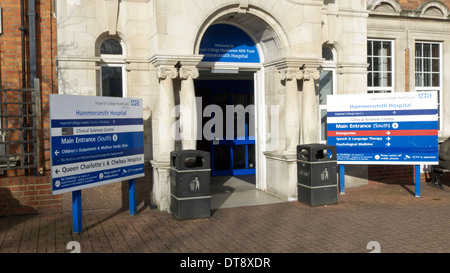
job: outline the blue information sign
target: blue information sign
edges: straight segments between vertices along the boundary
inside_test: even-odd
[[[327,114],[328,144],[337,146],[337,160],[339,164],[397,164],[401,165],[438,164],[438,121],[437,92],[412,92],[410,93],[402,93],[350,95],[336,95],[328,96]]]
[[[237,27],[227,24],[217,24],[209,27],[206,31],[201,41],[199,53],[204,56],[202,62],[222,62],[245,63],[260,63],[260,57],[256,46],[254,42],[244,31]]]
[[[50,94],[51,154],[52,192],[56,194],[78,190],[109,183],[133,179],[144,176],[144,155],[142,99],[58,95]]]

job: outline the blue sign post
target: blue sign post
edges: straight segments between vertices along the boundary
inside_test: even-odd
[[[376,164],[415,165],[415,172],[416,196],[420,198],[420,164],[438,164],[438,123],[437,92],[428,92],[394,93],[350,95],[336,95],[328,96],[327,114],[328,144],[337,146],[337,162],[341,165],[341,193],[344,192],[344,176],[345,170],[343,166],[347,164]]]
[[[136,188],[136,181],[135,179],[131,179],[128,183],[129,183],[129,207],[130,215],[135,215],[136,213],[137,207]]]
[[[340,187],[339,189],[341,194],[345,194],[345,165],[341,164],[340,166],[339,164],[340,170],[339,174],[340,184],[339,182]]]
[[[76,234],[80,234],[82,231],[82,211],[81,190],[77,190],[72,192],[72,205],[73,225],[73,232]]]
[[[135,216],[136,210],[136,178],[144,176],[143,116],[141,99],[102,97],[95,97],[60,95],[51,94],[50,98],[51,140],[51,154],[52,194],[59,194],[72,191],[73,201],[73,219],[74,233],[81,233],[81,190],[87,188],[125,180],[129,180],[130,214]]]

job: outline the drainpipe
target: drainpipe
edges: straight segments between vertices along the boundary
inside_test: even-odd
[[[28,3],[28,9],[29,31],[29,39],[30,71],[30,87],[34,89],[34,80],[36,77],[37,72],[36,65],[36,19],[35,0],[29,0]]]
[[[21,0],[20,2],[21,16],[21,26],[19,29],[21,32],[21,45],[22,65],[22,88],[26,88],[26,69],[25,50],[25,34],[26,30],[25,23],[24,4],[24,0]]]
[[[26,39],[25,15],[24,0],[20,0],[21,18],[21,25],[19,29],[21,32],[21,44],[22,66],[22,88],[27,88],[26,75],[26,52],[25,37]],[[26,154],[28,152],[28,148],[27,144],[23,144],[23,149]],[[26,114],[26,106],[24,103],[22,107],[22,112]],[[22,101],[26,101],[26,96],[24,91],[22,94]],[[22,126],[26,126],[26,118],[22,118]],[[27,136],[23,133],[23,140],[27,140]],[[28,162],[28,156],[24,158],[25,164]],[[28,176],[28,169],[25,169],[25,175]]]
[[[36,48],[36,0],[28,0],[28,11],[27,16],[28,14],[29,28],[29,45],[30,67],[30,88],[35,88],[35,82],[37,71],[36,53],[37,55]],[[36,121],[34,120],[29,120],[27,125],[32,126]],[[39,160],[36,158],[31,160],[36,160],[39,164]],[[35,102],[41,101],[38,98]],[[36,107],[40,107],[40,105],[36,105]],[[30,160],[28,157],[27,161]],[[37,156],[39,157],[39,153]],[[41,166],[37,166],[38,168]],[[27,151],[28,153],[28,146]],[[39,121],[39,116],[38,119]]]

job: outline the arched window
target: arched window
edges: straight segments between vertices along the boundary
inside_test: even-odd
[[[425,2],[424,0],[424,3],[420,6],[419,6],[418,10],[420,10],[420,16],[422,17],[435,18],[440,18],[444,19],[448,17],[449,15],[449,10],[445,4],[439,1],[431,1]]]
[[[323,46],[325,47],[322,47],[322,58],[326,61],[334,61],[334,54],[333,49],[327,46]]]
[[[100,96],[121,97],[126,97],[125,86],[126,88],[125,79],[125,60],[123,47],[121,41],[115,37],[108,37],[100,43],[98,52],[99,52],[101,60],[100,65],[99,80]]]
[[[397,0],[370,0],[367,5],[368,10],[369,10],[374,13],[389,15],[398,15],[402,12],[402,8],[400,4]]]
[[[322,65],[322,69],[319,81],[319,118],[321,122],[320,131],[320,138],[321,142],[326,142],[327,138],[327,95],[332,95],[336,93],[336,58],[336,51],[333,47],[327,46],[322,46],[322,57],[324,60]]]
[[[100,54],[120,55],[124,54],[123,53],[122,46],[119,41],[115,39],[110,38],[105,40],[101,43],[100,50]]]

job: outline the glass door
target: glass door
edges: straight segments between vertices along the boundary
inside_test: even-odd
[[[241,80],[237,81],[216,81],[216,88],[210,88],[210,103],[217,105],[222,109],[223,117],[223,138],[215,138],[211,143],[212,175],[217,176],[232,175],[230,176],[255,174],[255,141],[254,96],[253,81],[247,80]]]

